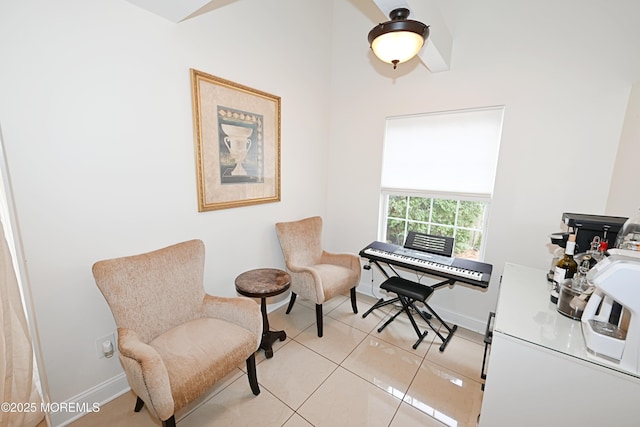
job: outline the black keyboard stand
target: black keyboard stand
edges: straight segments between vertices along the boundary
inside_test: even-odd
[[[362,318],[366,318],[371,312],[378,308],[393,304],[401,303],[399,296],[394,298],[386,300],[384,298],[380,298],[373,306],[362,315]],[[384,275],[388,279],[395,276],[390,276],[384,269],[376,260],[372,260],[369,264],[373,263]],[[392,265],[387,266],[392,270],[395,275],[399,277],[399,275]],[[424,313],[430,318],[431,317],[428,313]],[[364,266],[368,269],[371,268],[368,266]]]
[[[398,296],[388,300],[380,299],[368,310],[361,316],[364,318],[374,310],[381,307],[399,302],[402,305],[402,309],[389,318],[378,330],[379,333],[404,311],[406,313],[419,339],[412,346],[415,350],[426,336],[428,331],[421,332],[412,314],[412,310],[419,314],[421,317],[439,338],[442,342],[439,350],[443,352],[457,329],[457,324],[450,328],[429,305],[426,301],[437,288],[453,284],[456,280],[448,279],[430,286],[425,285],[400,277],[390,264],[389,266],[396,276],[389,276],[387,272],[375,260],[372,261],[383,273],[388,278],[379,287]],[[441,334],[438,329],[433,326],[430,320],[433,316],[444,326],[447,331],[446,337]],[[420,301],[429,312],[418,309],[415,303]]]

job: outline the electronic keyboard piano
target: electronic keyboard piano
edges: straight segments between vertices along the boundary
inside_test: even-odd
[[[379,333],[402,312],[406,313],[418,337],[412,349],[416,349],[428,332],[420,330],[412,315],[412,311],[416,312],[442,341],[439,350],[444,351],[457,329],[457,325],[449,326],[426,301],[437,288],[460,282],[483,288],[488,287],[492,271],[492,265],[476,261],[447,256],[452,254],[453,238],[410,232],[404,247],[392,244],[375,241],[360,251],[359,255],[368,259],[386,276],[386,280],[380,285],[381,289],[397,294],[396,298],[385,300],[381,298],[368,310],[363,314],[363,318],[376,309],[391,304],[401,303],[402,308],[387,320],[378,330]],[[445,279],[437,284],[425,285],[400,277],[393,266],[406,268],[411,270]],[[440,329],[431,323],[431,316],[435,316],[444,329]],[[381,264],[386,264],[396,276],[391,276]],[[426,310],[420,309],[415,303],[422,303]],[[370,265],[364,267],[370,270]]]
[[[492,265],[477,261],[453,257],[449,257],[378,241],[375,241],[360,251],[359,255],[373,262],[382,262],[392,266],[397,266],[440,277],[484,288],[488,287],[492,271]]]

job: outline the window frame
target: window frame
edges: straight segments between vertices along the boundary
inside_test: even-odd
[[[454,226],[454,238],[457,229],[466,230],[481,230],[482,236],[478,257],[478,261],[484,261],[485,255],[488,232],[488,226],[492,197],[490,194],[483,194],[465,193],[411,190],[395,188],[383,187],[380,194],[380,207],[378,237],[379,241],[387,242],[387,232],[389,200],[389,196],[417,197],[422,198],[441,199],[463,201],[479,202],[484,203],[485,207],[482,220],[481,229]],[[400,219],[408,223],[409,220],[405,214],[405,218]],[[405,228],[405,240],[406,238],[406,226]],[[427,223],[434,225],[431,221]]]

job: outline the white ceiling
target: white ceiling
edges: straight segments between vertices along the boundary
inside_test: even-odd
[[[153,13],[163,17],[175,23],[177,23],[194,16],[211,11],[231,2],[235,0],[127,0],[127,1]]]
[[[445,22],[439,7],[435,0],[372,0],[381,11],[385,18],[382,22],[387,21],[389,13],[396,8],[403,7],[411,11],[410,18],[424,23],[430,27],[430,36],[418,56],[426,67],[432,72],[439,72],[449,70],[450,59],[453,40],[450,31]],[[178,23],[186,19],[212,11],[236,0],[127,0],[127,1],[173,22]]]

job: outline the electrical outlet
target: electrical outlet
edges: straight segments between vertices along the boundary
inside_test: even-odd
[[[112,357],[115,353],[117,348],[117,342],[115,337],[115,333],[111,333],[95,340],[95,344],[97,353],[99,359],[108,358]]]

